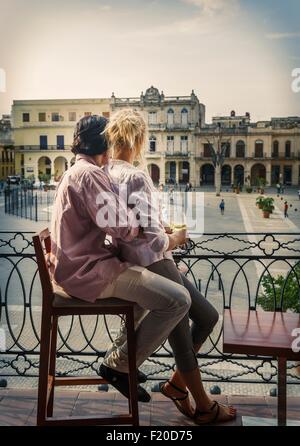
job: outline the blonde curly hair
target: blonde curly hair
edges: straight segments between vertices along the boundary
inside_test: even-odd
[[[110,119],[106,127],[104,132],[111,148],[113,157],[125,151],[134,151],[134,153],[136,160],[141,161],[142,155],[142,147],[144,143],[146,134],[146,123],[141,113],[132,109],[126,108],[114,113]]]

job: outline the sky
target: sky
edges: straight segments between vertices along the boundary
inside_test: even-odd
[[[94,0],[0,0],[0,76],[4,71],[6,76],[5,92],[1,92],[1,77],[0,82],[0,114],[10,112],[12,101],[18,99],[91,98],[110,97],[113,91],[117,97],[138,96],[153,84],[166,95],[189,95],[193,88],[201,102],[206,105],[208,123],[212,116],[229,114],[232,109],[238,114],[251,113],[252,120],[266,120],[272,117],[300,115],[300,94],[292,91],[292,70],[300,66],[300,0]]]

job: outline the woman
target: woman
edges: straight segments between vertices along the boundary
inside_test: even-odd
[[[128,203],[139,202],[139,217],[141,221],[146,222],[151,220],[151,224],[142,224],[144,232],[144,237],[128,242],[117,241],[123,259],[145,267],[151,271],[184,286],[189,291],[192,302],[189,314],[180,322],[172,332],[168,339],[174,353],[177,369],[169,381],[160,384],[160,390],[167,397],[173,400],[180,412],[189,417],[193,417],[196,424],[205,424],[216,421],[220,422],[229,421],[235,418],[236,412],[234,408],[221,405],[211,400],[204,390],[197,361],[196,354],[212,331],[218,320],[218,313],[184,275],[179,272],[166,245],[162,246],[157,241],[161,239],[161,233],[165,231],[159,217],[158,200],[155,200],[155,189],[149,174],[142,169],[135,167],[134,163],[142,161],[142,148],[145,140],[146,130],[146,125],[142,116],[139,112],[129,109],[124,109],[113,115],[105,131],[111,148],[113,158],[105,169],[117,193],[126,186],[128,197]],[[192,408],[187,389],[188,387],[194,399],[196,406],[195,411]],[[189,316],[193,322],[191,330],[189,324]],[[122,335],[116,341],[117,346]],[[143,316],[140,311],[141,321]]]

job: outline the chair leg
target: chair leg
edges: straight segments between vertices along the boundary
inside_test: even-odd
[[[50,356],[50,349],[51,327],[51,315],[46,314],[42,314],[41,330],[40,341],[40,356],[39,373],[38,396],[37,419],[37,425],[43,425],[46,419],[47,405],[48,383],[49,368]]]
[[[50,351],[50,359],[49,372],[49,376],[54,378],[55,380],[56,364],[56,357],[57,339],[58,321],[58,317],[54,315],[52,322],[51,338]],[[54,382],[52,386],[51,385],[50,393],[48,401],[47,410],[47,417],[52,417],[53,415],[54,392],[55,389]]]
[[[130,392],[128,403],[129,401],[129,411],[133,418],[133,426],[139,426],[138,398],[137,393],[137,377],[136,354],[136,336],[134,324],[134,314],[132,308],[126,315],[126,325],[127,333],[128,353],[129,375],[129,394]]]
[[[286,374],[286,370],[287,362],[286,358],[278,357],[278,389],[277,412],[277,418],[279,426],[286,426],[287,420],[287,397]]]

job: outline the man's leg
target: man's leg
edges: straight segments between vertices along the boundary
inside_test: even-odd
[[[120,328],[118,333],[109,349],[108,349],[104,358],[104,363],[109,356],[126,342],[127,337],[127,333],[125,320],[126,319],[122,318],[120,324]],[[136,330],[137,328],[144,317],[146,316],[147,312],[145,309],[136,304],[134,307],[134,325]]]
[[[137,303],[142,308],[148,312],[139,325],[136,334],[136,345],[137,367],[143,363],[165,340],[173,329],[178,323],[187,313],[191,305],[191,301],[189,293],[183,286],[149,271],[141,267],[132,267],[120,274],[120,275],[109,289],[110,296],[104,292],[99,298],[103,298],[112,296]],[[108,367],[123,373],[128,373],[127,341],[122,346],[118,346],[112,353],[105,358],[104,364]]]

